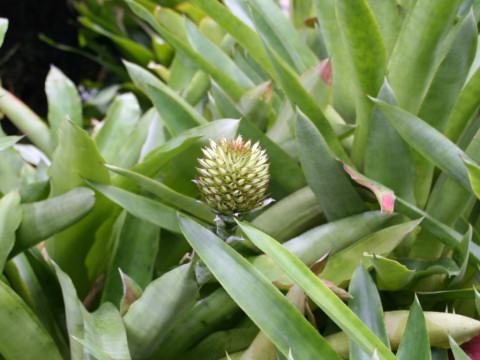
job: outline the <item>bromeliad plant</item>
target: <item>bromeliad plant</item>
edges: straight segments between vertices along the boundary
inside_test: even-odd
[[[24,147],[13,144],[18,138],[2,137],[1,176],[1,255],[5,258],[0,293],[0,325],[13,331],[0,333],[0,353],[6,359],[31,359],[40,350],[52,359],[224,359],[226,350],[232,359],[413,359],[446,358],[449,347],[457,359],[467,358],[458,345],[480,333],[478,317],[479,211],[479,119],[477,33],[480,2],[459,0],[373,1],[314,0],[296,1],[284,12],[272,0],[193,1],[166,11],[148,0],[126,0],[122,6],[141,28],[170,47],[173,59],[161,69],[161,78],[145,69],[145,63],[123,61],[136,90],[151,101],[142,109],[132,93],[116,94],[100,126],[92,128],[84,116],[76,87],[55,67],[45,81],[49,108],[47,125],[3,88],[0,107],[39,150],[33,167]],[[234,178],[235,169],[221,167],[232,159],[232,164],[255,164],[252,176]],[[229,231],[210,231],[220,211]],[[256,212],[249,212],[266,200],[266,192],[277,202]],[[184,263],[184,255],[193,249],[202,261]],[[93,28],[102,18],[89,17],[89,26]],[[233,234],[244,241],[224,242]]]

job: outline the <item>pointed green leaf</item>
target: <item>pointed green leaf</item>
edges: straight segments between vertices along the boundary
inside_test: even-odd
[[[320,355],[334,359],[340,358],[325,343],[322,337],[288,301],[279,291],[232,248],[211,232],[190,220],[180,217],[180,225],[185,236],[194,249],[229,294],[280,350],[283,354],[287,355],[290,348],[295,356],[302,359],[317,359]],[[285,328],[284,323],[290,324]],[[282,314],[280,317],[273,314]]]
[[[129,214],[126,214],[116,237],[115,242],[106,274],[102,296],[102,303],[108,301],[118,306],[122,298],[125,294],[125,282],[121,283],[123,278],[119,274],[119,268],[143,288],[144,288],[151,282],[153,274],[155,261],[158,252],[160,231],[159,227],[145,220],[140,219]]]
[[[471,359],[462,349],[449,334],[449,341],[452,352],[454,356],[455,360],[471,360]]]
[[[386,214],[376,211],[366,212],[346,218],[324,224],[314,228],[284,243],[283,246],[300,259],[307,265],[310,266],[327,253],[335,254],[380,229],[383,224],[390,218]]]
[[[390,58],[388,69],[388,78],[400,106],[413,114],[417,114],[441,58],[443,41],[447,33],[451,29],[460,1],[454,0],[445,3],[441,0],[417,0],[415,5],[405,20]]]
[[[382,305],[378,291],[373,280],[362,264],[360,264],[355,271],[351,280],[348,291],[354,299],[349,301],[349,307],[372,331],[388,348],[389,346],[389,340],[384,321]],[[370,359],[370,357],[357,346],[352,340],[350,343],[350,360]]]
[[[322,278],[333,282],[339,285],[344,281],[350,279],[357,265],[365,252],[369,253],[373,253],[381,255],[389,255],[404,238],[409,233],[414,230],[423,219],[418,220],[410,221],[381,230],[358,241],[352,245],[336,254],[330,257],[326,267],[322,274]]]
[[[12,146],[22,139],[22,136],[3,136],[1,137],[0,138],[0,151],[2,151]]]
[[[51,129],[53,150],[58,145],[58,130],[62,122],[67,118],[69,119],[77,125],[81,127],[83,122],[82,113],[82,103],[78,92],[74,83],[57,68],[55,66],[51,66],[45,84],[45,91],[47,96],[48,106],[48,121]]]
[[[126,2],[135,14],[144,20],[168,42],[177,50],[185,55],[200,68],[211,75],[214,80],[219,84],[236,100],[240,98],[244,91],[242,87],[238,85],[235,81],[231,79],[220,70],[208,62],[192,49],[189,44],[188,44],[158,23],[154,16],[144,7],[131,0],[127,0]]]
[[[55,151],[48,173],[50,177],[52,197],[63,194],[77,187],[85,186],[84,178],[101,183],[110,183],[109,171],[102,165],[104,161],[91,137],[86,132],[70,121],[64,121],[59,130],[59,143]],[[85,263],[85,259],[95,238],[95,234],[98,228],[109,215],[113,204],[107,199],[97,193],[94,207],[91,212],[75,225],[70,227],[58,234],[46,244],[49,254],[72,279],[80,295],[84,296],[95,279],[89,279]]]
[[[404,110],[386,103],[380,100],[371,98],[410,146],[411,146],[427,159],[446,173],[468,190],[472,190],[468,179],[468,174],[462,162],[462,158],[469,159],[465,153],[442,134],[419,118]]]
[[[67,274],[60,269],[53,261],[52,263],[62,290],[64,304],[65,310],[66,324],[69,335],[82,339],[84,338],[84,331],[82,307],[83,306],[77,296],[77,293],[71,279],[69,278]],[[70,344],[70,355],[72,360],[84,360],[82,345],[73,339],[75,338],[69,338]]]
[[[0,198],[0,270],[3,270],[7,258],[14,246],[15,240],[15,233],[21,222],[23,213],[20,204],[20,196],[18,191],[13,191]]]
[[[298,81],[297,76],[289,66],[276,54],[267,48],[267,52],[273,64],[279,78],[279,83],[289,99],[292,105],[296,106],[313,122],[324,138],[332,152],[340,159],[345,162],[350,163],[348,156],[337,138],[335,133],[331,125],[324,116],[320,108],[309,94]]]
[[[237,17],[232,14],[224,5],[216,2],[207,2],[199,0],[193,0],[192,2],[214,20],[237,40],[240,45],[247,50],[249,54],[253,57],[258,64],[261,64],[262,68],[275,80],[275,73],[262,44],[259,36],[249,27]]]
[[[95,346],[114,360],[130,360],[131,358],[129,353],[126,334],[120,313],[114,305],[110,303],[104,303],[95,312],[89,313],[83,306],[82,309],[84,320],[84,341]]]
[[[121,160],[118,156],[121,149],[135,128],[138,122],[140,114],[140,107],[136,98],[132,93],[128,93],[117,96],[108,109],[105,119],[99,130],[94,137],[96,143],[99,151],[105,161],[112,164],[118,164]]]
[[[301,164],[306,175],[309,184],[315,194],[323,212],[329,221],[345,217],[365,211],[366,207],[360,197],[351,184],[342,168],[340,163],[335,159],[334,155],[329,148],[324,138],[311,121],[299,110],[297,110],[295,129]]]
[[[52,154],[52,150],[50,130],[40,117],[36,114],[25,104],[11,93],[0,87],[0,109],[18,129],[22,131],[31,141],[37,147],[49,158]]]
[[[374,254],[375,255],[367,255],[376,271],[378,285],[379,289],[393,291],[398,290],[415,285],[416,281],[424,277],[436,274],[444,274],[449,276],[457,275],[460,270],[453,260],[448,258],[441,258],[433,261],[417,259],[406,259],[402,261],[393,260]]]
[[[178,223],[176,220],[176,213],[174,209],[159,202],[127,191],[120,188],[89,181],[87,181],[92,187],[116,203],[135,216],[148,221],[158,226],[174,232],[179,232]]]
[[[384,359],[395,359],[395,357],[390,351],[371,331],[330,289],[297,258],[281,245],[269,236],[254,228],[241,222],[240,228],[254,244],[268,255],[300,286],[313,301],[365,351],[371,355],[377,349]]]
[[[190,20],[186,19],[186,27],[187,33],[190,43],[194,50],[198,53],[210,63],[216,67],[245,89],[249,89],[253,87],[253,83],[224,51],[207,38]]]
[[[404,333],[397,352],[397,356],[399,360],[404,360],[411,359],[412,353],[422,359],[430,359],[431,357],[430,343],[424,314],[417,298],[416,297],[410,309],[410,312]]]
[[[378,25],[366,0],[356,0],[354,1],[336,1],[336,11],[337,19],[347,53],[349,56],[355,90],[354,95],[356,106],[356,127],[352,154],[353,160],[358,164],[363,164],[366,144],[370,127],[373,105],[369,102],[367,95],[374,96],[378,94],[384,78],[386,69],[386,56],[383,42]]]
[[[128,310],[131,304],[140,298],[143,292],[140,286],[131,278],[127,275],[123,273],[119,267],[120,278],[121,277],[123,285],[123,293],[122,297],[120,301],[120,311],[123,317]]]
[[[193,198],[189,197],[177,192],[160,182],[147,177],[135,172],[119,168],[114,166],[106,165],[108,169],[128,178],[140,185],[146,190],[159,197],[176,207],[198,217],[203,220],[213,223],[214,214],[209,207]]]
[[[179,317],[189,309],[196,299],[198,295],[197,285],[191,265],[187,264],[178,267],[165,274],[151,283],[145,290],[140,298],[132,304],[123,319],[127,333],[130,350],[133,358],[148,358],[155,350],[157,346],[161,343],[168,331]]]

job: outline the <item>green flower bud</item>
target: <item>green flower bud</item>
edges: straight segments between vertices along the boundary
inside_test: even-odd
[[[205,158],[197,160],[201,166],[197,168],[198,174],[195,181],[201,193],[209,206],[219,213],[244,213],[263,206],[268,195],[266,193],[270,179],[268,158],[265,150],[260,147],[258,142],[253,145],[249,139],[245,144],[240,134],[237,139],[228,141],[224,137],[219,144],[210,139],[210,146],[202,149]]]

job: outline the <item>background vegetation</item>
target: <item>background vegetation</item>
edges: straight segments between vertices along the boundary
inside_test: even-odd
[[[270,0],[189,1],[158,4],[149,0],[104,1],[74,2],[81,26],[78,46],[66,45],[44,35],[41,39],[53,46],[96,61],[111,74],[107,80],[78,86],[54,65],[45,79],[47,113],[44,120],[6,89],[0,87],[0,109],[28,140],[0,134],[0,327],[0,358],[17,360],[41,357],[48,359],[268,359],[448,359],[448,350],[457,360],[470,358],[458,345],[480,333],[478,280],[480,168],[478,94],[480,80],[477,50],[480,3],[476,1],[407,0],[293,1],[285,8]],[[271,177],[269,191],[276,202],[242,219],[235,237],[226,242],[215,235],[215,214],[201,202],[193,178],[207,140],[231,139],[239,135],[259,142],[269,155]],[[0,20],[1,44],[8,27],[7,19]]]

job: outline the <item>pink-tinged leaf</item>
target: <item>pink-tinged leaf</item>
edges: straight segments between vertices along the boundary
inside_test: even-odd
[[[386,212],[387,214],[391,214],[394,210],[394,205],[396,197],[393,191],[385,186],[366,177],[344,163],[344,167],[345,171],[349,174],[354,181],[361,185],[366,187],[372,191],[375,195],[381,207],[381,210]]]
[[[327,85],[332,86],[332,73],[331,60],[332,59],[328,58],[323,60],[315,66],[318,68],[318,69],[322,78]]]
[[[122,315],[127,312],[131,304],[137,300],[142,294],[142,290],[140,286],[131,278],[127,275],[119,268],[119,272],[122,280],[123,286],[123,295],[121,300],[120,307]]]
[[[461,345],[462,350],[473,360],[480,360],[480,335],[477,335],[467,342]],[[450,349],[449,351],[449,360],[455,360],[455,359]]]

